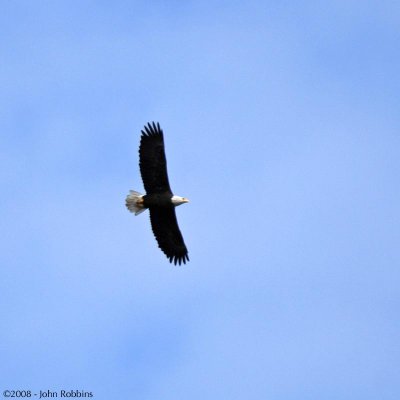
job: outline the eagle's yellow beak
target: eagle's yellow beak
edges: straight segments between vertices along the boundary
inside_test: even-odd
[[[186,198],[182,198],[182,202],[184,203],[188,203],[189,201],[190,200]]]

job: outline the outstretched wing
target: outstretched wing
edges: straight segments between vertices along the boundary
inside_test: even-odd
[[[167,171],[167,165],[164,147],[163,132],[158,122],[157,125],[154,123],[148,123],[141,132],[142,132],[139,151],[140,161],[140,169],[143,182],[147,194],[155,193],[170,192],[172,194],[169,183]]]
[[[166,208],[150,207],[150,218],[153,232],[160,248],[169,259],[170,262],[176,264],[186,263],[186,261],[189,261],[188,252],[181,233],[178,226],[174,207]]]

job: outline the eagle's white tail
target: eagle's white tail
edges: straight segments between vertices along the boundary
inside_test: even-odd
[[[135,213],[136,216],[147,209],[143,206],[143,195],[140,193],[133,190],[131,190],[126,198],[126,205],[129,211]]]

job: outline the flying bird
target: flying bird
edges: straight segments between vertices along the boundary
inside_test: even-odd
[[[186,263],[189,259],[188,252],[178,225],[175,211],[175,207],[190,201],[186,198],[174,195],[171,190],[168,177],[163,132],[159,124],[153,122],[147,124],[141,132],[141,137],[139,151],[139,162],[141,175],[146,194],[144,195],[132,189],[126,198],[126,205],[129,210],[137,215],[149,208],[152,230],[160,248],[165,254],[171,263],[177,264]]]

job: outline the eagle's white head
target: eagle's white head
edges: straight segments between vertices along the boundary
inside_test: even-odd
[[[182,197],[174,195],[173,197],[172,195],[171,202],[176,206],[178,206],[184,203],[188,203],[190,201],[186,198]]]

